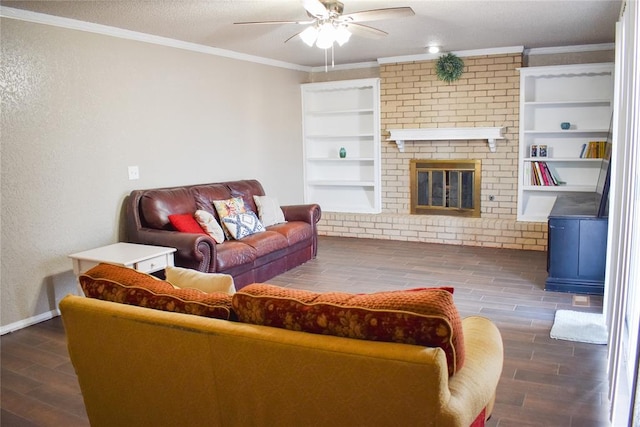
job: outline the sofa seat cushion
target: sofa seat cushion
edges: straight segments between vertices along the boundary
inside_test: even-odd
[[[289,222],[273,225],[267,228],[267,230],[277,232],[283,235],[287,240],[289,247],[303,241],[311,241],[313,234],[313,230],[311,225],[305,222],[299,221],[291,221]]]
[[[230,240],[216,246],[216,271],[226,271],[238,266],[246,264],[251,264],[257,259],[257,250],[251,246],[241,241]]]
[[[449,374],[453,374],[462,367],[464,360],[464,345],[461,319],[453,300],[452,290],[448,288],[425,288],[402,291],[381,292],[370,294],[322,293],[286,288],[265,284],[251,284],[233,296],[233,308],[239,321],[249,323],[314,333],[377,341],[395,342],[441,348],[446,355]]]
[[[279,250],[287,248],[289,245],[287,239],[282,234],[268,230],[260,233],[253,234],[242,239],[242,243],[249,245],[255,249],[258,257],[262,257]]]
[[[167,282],[127,267],[102,263],[84,273],[79,276],[79,281],[84,293],[87,297],[166,311],[182,313],[227,320],[231,318],[231,294],[219,292],[213,293],[206,293],[196,289],[184,289],[176,288]]]

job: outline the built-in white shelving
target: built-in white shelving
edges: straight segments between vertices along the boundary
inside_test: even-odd
[[[361,79],[356,80],[303,84],[302,88],[305,201],[309,203],[318,203],[324,211],[364,213],[379,213],[381,208],[380,169],[380,123],[379,100],[379,79]],[[342,159],[339,154],[342,147],[346,152],[346,156]]]
[[[565,192],[595,192],[602,159],[581,158],[582,147],[592,141],[605,141],[609,130],[612,110],[613,80],[613,63],[602,63],[520,68],[520,114],[518,196],[518,221],[546,222],[557,196]],[[560,185],[533,185],[531,178],[533,162],[544,162],[552,174],[560,181]],[[531,146],[546,146],[546,157],[531,157]],[[570,128],[565,130],[560,127],[563,122],[570,122]]]

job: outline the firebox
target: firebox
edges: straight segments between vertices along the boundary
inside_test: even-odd
[[[472,217],[480,217],[481,160],[437,160],[413,159],[410,164],[410,195],[411,199],[410,208],[410,214],[435,215],[446,215]]]

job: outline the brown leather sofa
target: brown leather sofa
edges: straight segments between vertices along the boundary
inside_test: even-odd
[[[254,234],[238,240],[226,240],[218,245],[210,235],[178,232],[171,225],[168,215],[192,213],[199,209],[208,211],[218,219],[213,200],[224,200],[234,197],[242,197],[246,206],[254,212],[258,212],[253,196],[265,196],[264,188],[256,179],[131,191],[126,201],[126,233],[128,242],[177,248],[175,265],[210,273],[225,273],[233,276],[237,289],[251,283],[265,281],[315,257],[317,253],[317,223],[322,215],[318,204],[282,206],[286,222],[267,227],[266,231]]]

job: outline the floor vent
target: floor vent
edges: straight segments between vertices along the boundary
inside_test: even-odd
[[[584,307],[589,307],[590,305],[590,297],[585,295],[574,295],[572,299],[572,304],[573,306]]]

